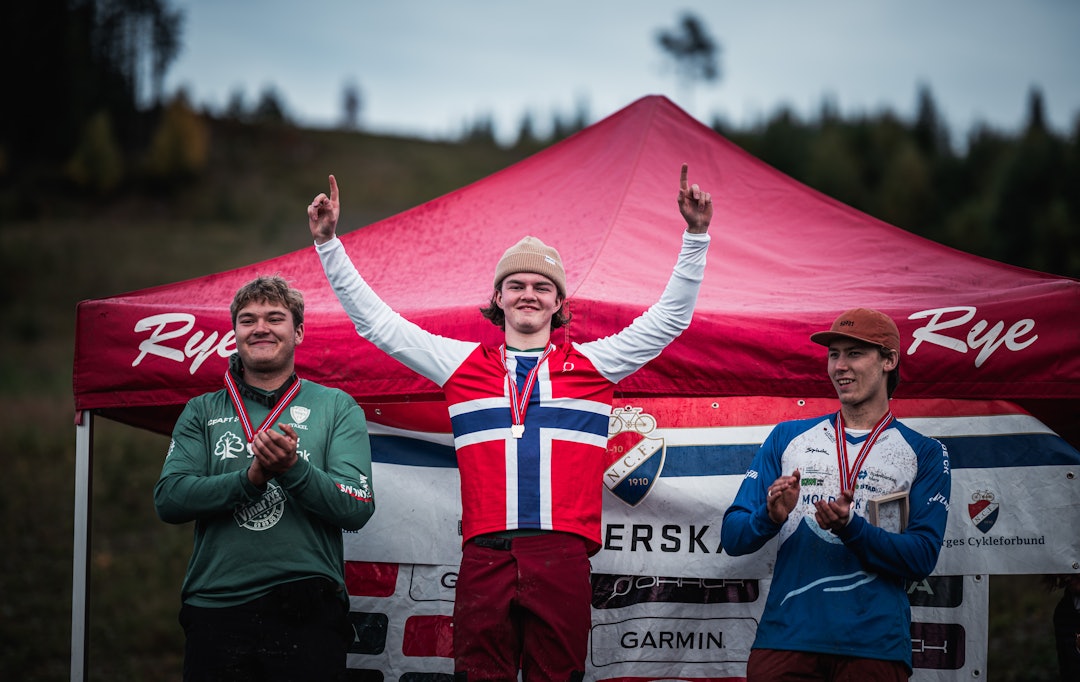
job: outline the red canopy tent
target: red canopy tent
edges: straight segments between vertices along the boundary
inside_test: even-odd
[[[657,298],[671,272],[684,226],[675,204],[680,164],[689,163],[691,181],[712,192],[716,209],[707,271],[692,327],[658,358],[619,385],[623,396],[760,396],[835,397],[824,373],[824,353],[807,339],[847,307],[875,307],[892,315],[901,329],[902,378],[898,398],[1000,399],[1018,403],[1075,445],[1080,444],[1080,339],[1077,334],[1080,293],[1079,281],[1001,264],[936,244],[870,217],[806,187],[740,150],[661,96],[642,99],[567,140],[481,181],[341,237],[366,279],[395,310],[433,332],[464,339],[499,340],[498,331],[477,312],[490,296],[494,264],[505,248],[529,233],[556,247],[564,257],[572,322],[556,340],[590,340],[620,330]],[[280,273],[306,294],[306,341],[297,351],[298,373],[305,378],[344,389],[363,404],[440,400],[439,389],[358,338],[327,284],[313,248],[222,273],[78,304],[74,371],[75,410],[167,434],[188,398],[220,387],[232,341],[228,307],[236,288],[258,274]],[[342,186],[343,226],[350,220],[350,187]],[[80,457],[77,476],[89,475],[89,455]],[[87,450],[92,438],[80,436],[80,450]],[[76,547],[76,593],[81,567]]]
[[[563,332],[569,340],[590,340],[619,330],[656,299],[669,275],[683,226],[675,203],[680,163],[690,164],[690,179],[713,193],[716,210],[705,282],[691,328],[657,360],[619,384],[625,395],[678,395],[832,397],[820,350],[806,338],[848,307],[869,306],[888,312],[898,321],[904,341],[900,396],[1016,400],[1062,434],[1080,412],[1080,349],[1076,321],[1080,308],[1080,282],[1001,264],[942,246],[881,222],[810,189],[747,154],[660,96],[642,99],[563,142],[476,183],[342,237],[365,277],[388,303],[406,317],[435,332],[466,339],[496,339],[498,331],[476,312],[489,296],[494,264],[505,248],[530,233],[559,249],[565,261],[573,323]],[[228,350],[222,342],[231,329],[227,307],[236,288],[255,275],[280,272],[306,293],[308,341],[298,351],[299,372],[312,380],[341,387],[362,402],[438,399],[438,389],[358,338],[327,285],[313,249],[306,248],[281,257],[196,279],[79,304],[74,369],[75,408],[166,434],[188,398],[220,387]],[[349,224],[349,186],[343,186],[343,224]]]

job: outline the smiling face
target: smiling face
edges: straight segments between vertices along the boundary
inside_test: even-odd
[[[828,373],[846,416],[849,411],[878,413],[883,414],[888,402],[887,382],[889,372],[897,366],[898,356],[896,350],[883,355],[878,346],[845,339],[837,339],[828,344]]]
[[[504,313],[507,344],[518,348],[537,347],[537,345],[521,346],[525,342],[542,345],[546,344],[550,335],[552,317],[559,310],[563,303],[563,299],[553,281],[545,276],[533,273],[522,272],[509,274],[502,282],[495,296],[495,303]]]
[[[252,385],[264,388],[275,389],[293,372],[295,347],[301,343],[303,338],[303,324],[295,325],[292,313],[283,304],[264,301],[252,301],[237,312],[234,328],[237,349],[245,370],[245,380]]]

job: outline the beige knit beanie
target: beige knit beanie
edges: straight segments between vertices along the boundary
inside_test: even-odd
[[[542,275],[550,279],[556,286],[560,296],[566,298],[566,280],[561,258],[557,250],[544,244],[541,240],[531,236],[527,236],[506,251],[497,264],[494,280],[494,286],[497,290],[506,276],[520,272],[528,272]]]

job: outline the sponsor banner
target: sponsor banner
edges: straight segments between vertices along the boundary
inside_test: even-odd
[[[744,680],[746,663],[771,581],[722,578],[692,578],[593,573],[592,623],[585,679],[611,682],[661,680]],[[355,640],[347,661],[352,673],[370,679],[442,680],[453,672],[451,623],[457,566],[377,564],[348,560],[347,570]],[[985,576],[935,576],[907,585],[912,611],[913,682],[979,679],[986,676],[988,580]],[[386,588],[392,578],[395,591],[387,595]]]
[[[346,549],[347,586],[350,597],[350,620],[355,632],[354,642],[348,651],[347,664],[353,677],[360,679],[444,680],[446,675],[452,673],[452,627],[453,593],[457,572],[457,566],[431,566],[393,565],[354,561]],[[393,589],[388,595],[386,589],[392,580]]]
[[[932,576],[925,580],[907,585],[912,611],[912,639],[914,672],[911,679],[921,682],[952,682],[987,678],[986,670],[989,602],[989,575],[968,575],[964,576]]]
[[[1060,510],[1075,509],[1080,500],[1080,482],[1076,481],[1077,467],[1065,466],[1016,467],[992,469],[954,469],[951,504],[945,538],[935,573],[997,574],[1071,573],[1076,571],[1080,557],[1080,534],[1068,528],[1075,525]]]
[[[773,570],[773,543],[753,555],[733,558],[722,551],[719,532],[723,514],[735,495],[754,454],[777,421],[821,415],[835,408],[835,400],[749,399],[654,399],[614,406],[609,426],[609,462],[603,482],[602,550],[591,559],[595,571],[612,574],[708,577],[768,578]],[[1080,539],[1061,510],[1080,506],[1080,483],[1076,476],[1080,453],[1019,408],[999,401],[893,401],[893,412],[910,427],[944,442],[950,454],[953,482],[948,528],[935,575],[1070,573],[1080,563]],[[444,405],[440,403],[366,406],[372,442],[377,511],[363,530],[345,535],[346,547],[364,560],[415,565],[456,565],[460,558],[460,506],[458,473]]]
[[[369,561],[431,565],[458,565],[461,555],[460,508],[458,469],[449,467],[406,466],[373,461],[372,474],[376,511],[360,532],[343,534],[346,551],[354,547],[357,556]],[[376,448],[376,439],[372,438],[372,446]]]

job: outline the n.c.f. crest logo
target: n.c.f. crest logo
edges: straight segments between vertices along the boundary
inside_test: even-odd
[[[989,489],[978,489],[971,496],[972,502],[968,504],[968,510],[969,516],[976,527],[984,534],[994,526],[999,516],[999,503],[995,501],[995,493]]]
[[[655,431],[657,421],[651,415],[642,413],[643,408],[627,407],[613,409],[609,422],[608,454],[610,463],[604,475],[604,483],[608,490],[630,506],[635,506],[642,501],[655,484],[663,468],[665,456],[665,442],[663,438],[648,435]]]

